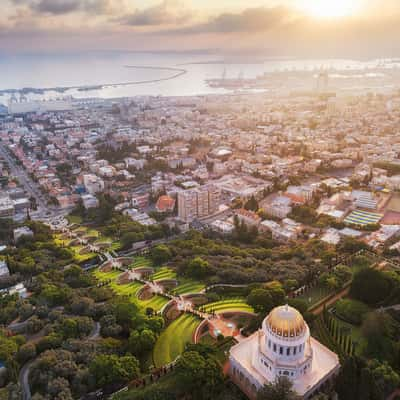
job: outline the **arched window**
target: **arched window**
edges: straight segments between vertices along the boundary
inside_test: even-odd
[[[290,347],[287,347],[286,351],[286,355],[289,356],[290,356]]]

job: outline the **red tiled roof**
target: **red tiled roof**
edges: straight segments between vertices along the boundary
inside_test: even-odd
[[[286,192],[284,195],[286,197],[287,197],[293,201],[294,203],[303,204],[305,203],[305,201],[304,197],[296,195],[296,194]]]
[[[164,195],[158,198],[156,205],[156,209],[161,212],[170,211],[171,211],[174,209],[175,203],[175,199],[171,198],[170,196]]]
[[[261,219],[255,212],[251,211],[241,208],[236,210],[236,214],[238,214],[244,217],[252,219],[256,221]]]

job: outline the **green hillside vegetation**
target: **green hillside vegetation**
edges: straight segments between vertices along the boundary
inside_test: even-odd
[[[201,322],[199,318],[189,314],[184,314],[171,323],[162,333],[158,339],[154,348],[153,355],[154,364],[156,367],[160,367],[169,363],[176,359],[176,357],[184,351],[186,344],[191,343],[196,328]]]

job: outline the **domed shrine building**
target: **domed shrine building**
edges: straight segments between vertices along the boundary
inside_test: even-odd
[[[251,399],[255,399],[258,391],[266,384],[275,382],[279,377],[286,376],[293,384],[293,389],[306,400],[317,392],[338,373],[340,366],[338,356],[316,340],[310,336],[310,329],[300,313],[295,309],[287,305],[274,308],[263,321],[261,329],[231,348],[230,355],[230,365],[229,374],[237,386]]]

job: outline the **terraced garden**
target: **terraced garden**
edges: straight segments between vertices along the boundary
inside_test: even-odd
[[[136,298],[137,293],[143,286],[144,285],[138,282],[133,282],[126,284],[122,285],[116,284],[118,283],[114,280],[110,285],[110,286],[117,295],[124,296],[135,296]]]
[[[200,306],[200,311],[209,312],[219,313],[226,312],[248,312],[253,313],[254,311],[252,307],[246,303],[244,299],[229,299],[207,304],[201,307]]]
[[[154,348],[153,355],[153,359],[155,367],[160,367],[171,362],[184,351],[186,345],[192,342],[194,333],[201,320],[197,317],[190,314],[184,314],[171,323],[162,333],[158,339]]]
[[[99,270],[101,269],[96,269],[93,273],[97,280],[101,282],[109,281],[110,280],[114,280],[119,276],[121,272],[117,270],[112,270],[108,272],[103,272]]]
[[[152,265],[151,261],[147,258],[145,257],[139,256],[134,258],[134,262],[130,265],[131,270],[132,269],[146,267],[151,267]]]
[[[176,279],[177,276],[175,271],[167,267],[161,267],[157,272],[150,276],[150,279],[154,281],[162,280],[167,279]]]
[[[108,246],[104,246],[110,250],[118,250],[121,246],[120,242],[119,241],[115,241],[112,239],[108,237],[104,236],[98,231],[94,229],[91,229],[85,226],[80,226],[74,229],[73,228],[73,232],[78,233],[81,238],[91,238],[96,239],[91,242],[95,245],[108,244]]]
[[[169,300],[168,299],[158,295],[154,295],[154,296],[147,300],[140,300],[137,296],[138,292],[143,286],[143,284],[139,282],[133,282],[126,284],[120,285],[116,282],[118,277],[122,272],[118,270],[113,270],[109,272],[102,272],[98,269],[94,272],[94,276],[101,282],[106,282],[111,280],[110,286],[117,296],[127,296],[131,302],[133,302],[142,308],[151,308],[158,312]]]
[[[89,251],[87,252],[84,250],[87,245],[80,244],[76,238],[66,238],[64,233],[58,233],[53,235],[55,243],[58,245],[69,249],[73,255],[75,261],[79,263],[87,261],[97,256],[97,254]],[[106,250],[115,250],[119,249],[121,245],[119,241],[114,241],[107,237],[102,236],[99,231],[82,226],[79,226],[71,231],[79,235],[79,238],[87,240],[91,244],[96,245]]]
[[[204,284],[197,282],[192,281],[181,284],[171,291],[171,294],[175,295],[179,295],[193,293],[199,293],[205,288]]]
[[[158,295],[154,295],[151,299],[147,300],[137,300],[140,306],[146,308],[151,308],[156,311],[160,311],[165,304],[170,300],[166,298]]]

